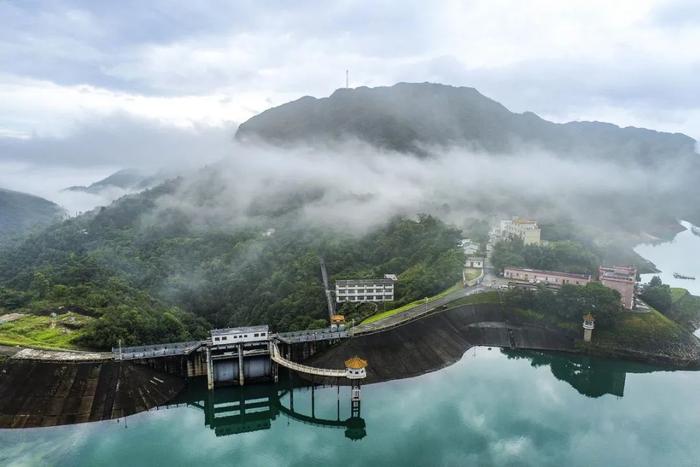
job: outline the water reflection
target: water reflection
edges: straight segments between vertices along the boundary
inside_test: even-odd
[[[317,387],[297,378],[292,377],[277,384],[254,385],[217,388],[213,391],[208,391],[202,381],[194,381],[174,400],[163,408],[178,407],[184,405],[201,409],[204,416],[204,425],[214,431],[217,437],[270,429],[273,423],[280,415],[294,421],[321,428],[336,429],[343,429],[345,437],[355,441],[366,437],[366,422],[360,415],[360,406],[355,410],[350,409],[350,396],[344,393],[347,388],[334,387],[336,396],[334,416],[329,417],[327,413],[320,417],[316,412],[317,401]],[[350,417],[345,416],[349,409]]]
[[[502,349],[502,353],[510,359],[528,359],[533,367],[549,366],[554,377],[569,384],[581,394],[592,398],[596,398],[608,394],[620,397],[624,396],[625,383],[627,373],[647,373],[659,370],[651,366],[630,362],[623,363],[619,361],[602,359],[580,355],[564,355],[548,352]]]
[[[276,384],[254,385],[217,388],[213,391],[208,391],[203,381],[194,381],[174,400],[164,408],[186,406],[199,408],[202,412],[205,426],[212,430],[219,437],[271,429],[273,423],[282,417],[288,420],[324,429],[344,430],[344,436],[355,441],[367,437],[366,424],[359,412],[352,414],[347,387],[325,387],[312,385],[291,375]],[[627,373],[649,373],[658,369],[647,365],[608,360],[578,355],[567,355],[548,352],[501,349],[502,353],[509,359],[529,360],[531,367],[549,367],[554,377],[569,384],[581,394],[591,398],[597,398],[607,394],[623,398]],[[324,405],[323,413],[319,415],[317,406]]]

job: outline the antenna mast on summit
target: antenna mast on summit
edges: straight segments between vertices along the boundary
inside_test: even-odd
[[[346,69],[346,89],[350,88],[349,87],[349,71],[350,70]]]

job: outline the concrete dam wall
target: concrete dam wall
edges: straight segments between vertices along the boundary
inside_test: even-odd
[[[10,359],[4,363],[0,375],[0,428],[22,428],[61,425],[117,418],[147,410],[165,403],[177,395],[185,385],[182,378],[154,370],[146,366],[115,362],[60,363]]]

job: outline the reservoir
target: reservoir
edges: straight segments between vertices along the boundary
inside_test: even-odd
[[[686,288],[689,292],[695,295],[700,295],[700,236],[691,231],[692,226],[689,222],[681,221],[681,225],[686,229],[675,236],[672,241],[655,244],[641,244],[634,249],[638,254],[654,263],[661,273],[642,275],[642,281],[647,282],[655,275],[659,275],[663,283],[676,287]],[[696,280],[677,279],[672,276],[674,272],[687,276],[694,276]]]
[[[700,462],[700,396],[700,371],[668,371],[640,364],[562,354],[477,347],[468,350],[456,364],[418,377],[362,386],[361,416],[350,419],[350,387],[310,387],[281,373],[279,383],[207,390],[203,381],[192,382],[171,405],[117,420],[46,428],[0,430],[0,466],[46,465],[71,466],[290,465],[431,465],[603,466],[618,465],[653,466],[697,466]],[[242,401],[246,409],[243,416],[238,409]]]

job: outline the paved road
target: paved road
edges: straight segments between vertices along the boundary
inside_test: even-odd
[[[453,292],[427,304],[422,304],[406,311],[402,312],[396,314],[375,322],[367,324],[360,324],[353,329],[353,334],[369,333],[392,327],[403,322],[412,320],[423,315],[427,314],[436,309],[455,300],[474,294],[491,290],[490,284],[494,279],[488,271],[481,284],[478,284],[472,287],[466,287]]]
[[[360,334],[376,332],[386,328],[390,328],[398,324],[415,319],[453,301],[466,296],[491,290],[495,290],[499,287],[507,285],[507,281],[502,278],[497,277],[490,260],[490,255],[487,255],[485,266],[485,274],[480,284],[458,290],[425,305],[420,305],[411,309],[388,317],[379,321],[368,324],[362,324],[355,326],[353,330],[355,334]]]

